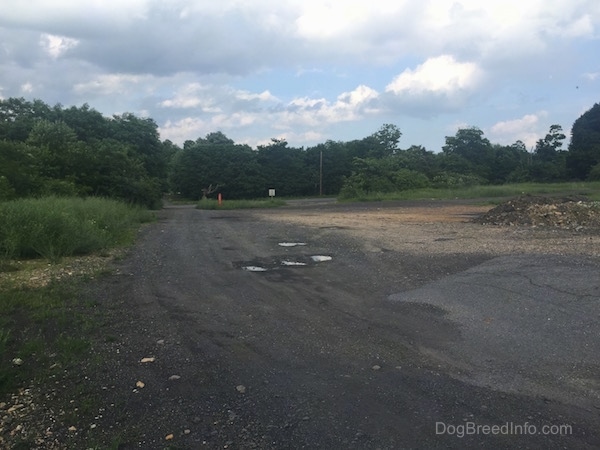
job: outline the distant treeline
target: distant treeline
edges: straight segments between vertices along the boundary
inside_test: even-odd
[[[596,104],[573,123],[569,149],[561,148],[566,137],[559,125],[552,125],[544,138],[539,140],[531,152],[520,140],[511,145],[492,144],[478,128],[459,129],[455,136],[448,136],[440,152],[436,153],[417,145],[403,150],[399,145],[402,134],[397,125],[385,124],[371,136],[346,142],[330,141],[307,148],[290,147],[285,140],[273,139],[271,143],[254,149],[246,145],[237,144],[218,130],[194,141],[186,141],[182,148],[167,140],[161,142],[157,124],[151,118],[141,118],[129,113],[106,117],[86,104],[80,107],[49,106],[40,100],[28,101],[21,98],[0,99],[0,200],[47,195],[100,196],[115,198],[152,207],[158,205],[163,194],[169,192],[194,200],[218,191],[228,199],[265,197],[271,187],[280,196],[337,195],[355,197],[365,193],[386,192],[425,187],[449,187],[473,184],[501,184],[509,182],[551,182],[575,180],[600,180],[600,104]]]

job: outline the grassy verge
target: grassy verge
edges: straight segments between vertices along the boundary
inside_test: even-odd
[[[600,200],[600,182],[576,182],[572,183],[550,183],[546,184],[536,183],[524,183],[500,185],[482,185],[466,187],[448,188],[430,188],[402,191],[391,193],[371,193],[350,199],[341,199],[341,201],[374,201],[397,200],[444,199],[475,199],[479,198],[484,199],[507,197],[512,197],[525,194],[548,195],[584,195],[593,200]]]
[[[106,257],[113,248],[130,244],[140,223],[152,220],[153,213],[112,200],[50,197],[41,199],[27,199],[0,203],[0,399],[31,382],[47,380],[85,359],[90,345],[89,337],[92,331],[102,324],[102,318],[96,317],[93,306],[85,304],[78,296],[79,281],[104,269]],[[71,255],[91,255],[75,258]]]
[[[152,214],[144,209],[131,207],[121,202],[98,198],[71,198],[48,197],[37,199],[23,199],[0,203],[0,257],[7,259],[42,257],[55,262],[65,256],[88,254],[124,244],[130,240],[136,225],[142,222],[151,220]]]
[[[197,207],[199,209],[213,210],[220,209],[226,210],[239,209],[268,208],[279,207],[285,205],[285,201],[280,199],[249,200],[224,200],[220,206],[216,199],[203,199],[198,202]]]

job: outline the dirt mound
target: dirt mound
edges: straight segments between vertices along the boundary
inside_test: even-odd
[[[593,202],[582,196],[555,197],[524,195],[510,200],[497,206],[481,216],[477,217],[474,221],[481,224],[504,225],[514,226],[525,225],[540,227],[550,227],[580,231],[584,230],[600,230],[600,202]]]

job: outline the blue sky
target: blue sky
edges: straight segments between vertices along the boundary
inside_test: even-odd
[[[596,0],[318,0],[119,0],[90,0],[82,3],[69,0],[5,0],[0,3],[0,98],[21,97],[69,106],[87,104],[108,116],[128,112],[155,119],[162,137],[179,144],[219,130],[236,141],[254,146],[270,142],[270,138],[284,138],[293,146],[310,146],[330,139],[344,141],[368,136],[385,123],[397,124],[403,134],[399,146],[421,145],[436,152],[459,127],[478,126],[493,143],[510,144],[522,139],[530,149],[555,124],[561,125],[568,136],[574,120],[600,100],[600,3]]]

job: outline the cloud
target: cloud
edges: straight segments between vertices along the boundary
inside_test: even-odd
[[[489,134],[493,141],[507,145],[520,140],[525,143],[528,148],[535,146],[535,144],[543,135],[541,120],[548,116],[547,111],[541,111],[535,114],[528,114],[518,119],[496,122],[489,130]]]
[[[491,0],[396,0],[269,0],[201,2],[190,0],[91,0],[85,3],[68,0],[0,1],[0,93],[5,97],[25,95],[68,105],[86,102],[109,116],[119,111],[144,112],[155,119],[167,137],[179,143],[221,128],[240,137],[257,140],[283,133],[301,140],[336,132],[357,136],[359,127],[373,127],[373,123],[398,123],[404,128],[436,117],[441,140],[444,124],[467,121],[475,125],[496,124],[495,132],[504,140],[520,133],[501,128],[542,109],[576,117],[581,101],[572,114],[561,98],[559,84],[571,77],[570,87],[580,84],[578,95],[584,95],[583,87],[598,79],[598,65],[589,55],[596,47],[600,22],[600,3],[596,0]],[[497,115],[510,109],[513,119],[500,123]],[[425,145],[434,133],[430,130],[421,135]],[[529,94],[525,96],[504,95],[517,92]]]
[[[40,40],[40,44],[45,51],[53,58],[55,59],[61,56],[69,50],[77,46],[79,42],[77,39],[73,39],[66,37],[43,33]]]
[[[147,91],[151,91],[152,77],[148,75],[144,76],[140,75],[120,74],[108,74],[104,75],[99,75],[90,80],[78,83],[73,88],[74,92],[82,96],[101,95],[125,95],[134,90],[141,88]]]
[[[475,88],[480,76],[480,71],[476,64],[470,62],[464,63],[457,62],[452,55],[444,55],[429,59],[414,70],[407,69],[399,75],[386,87],[386,91],[391,92],[397,95],[422,95],[430,93],[443,93],[451,96],[459,92]]]
[[[472,94],[476,92],[483,78],[483,71],[474,62],[460,62],[450,55],[443,55],[428,59],[414,69],[406,69],[392,80],[386,87],[388,105],[395,110],[407,109],[418,115],[428,115],[455,110],[465,106]]]

